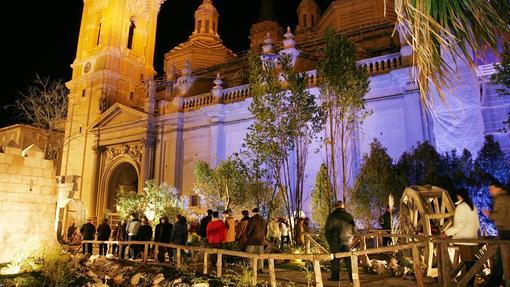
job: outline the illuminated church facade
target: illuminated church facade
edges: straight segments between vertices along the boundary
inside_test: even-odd
[[[58,213],[64,227],[71,222],[83,222],[86,217],[101,218],[107,210],[115,212],[115,199],[118,188],[141,190],[145,181],[149,179],[175,186],[194,208],[201,208],[193,187],[194,179],[193,166],[196,159],[201,159],[214,166],[241,148],[247,130],[254,119],[248,110],[250,95],[246,56],[236,54],[224,45],[218,32],[219,14],[211,0],[204,0],[195,13],[195,28],[187,41],[169,50],[164,57],[164,75],[157,75],[153,67],[157,19],[162,0],[85,0],[76,58],[72,65],[72,78],[67,84],[70,91],[68,116],[59,182]],[[375,137],[383,144],[394,160],[420,142],[429,141],[440,151],[468,149],[475,154],[481,146],[484,134],[494,134],[507,152],[510,148],[509,135],[497,131],[510,109],[510,100],[498,97],[489,80],[493,63],[481,62],[477,73],[473,73],[461,64],[449,92],[454,94],[448,108],[439,104],[432,115],[422,107],[418,88],[409,75],[412,69],[412,50],[395,31],[396,17],[392,1],[376,0],[336,0],[323,12],[313,0],[302,0],[297,10],[298,26],[284,30],[271,16],[271,2],[263,0],[260,21],[252,25],[250,39],[252,52],[274,55],[287,52],[295,59],[295,69],[310,74],[309,90],[318,96],[314,68],[322,52],[324,31],[330,27],[350,38],[358,47],[358,65],[370,73],[370,90],[366,97],[366,108],[374,112],[360,127],[353,142],[354,170],[359,166],[363,154],[368,152],[370,143]],[[311,188],[315,175],[324,159],[323,153],[311,153],[308,166],[307,189]]]

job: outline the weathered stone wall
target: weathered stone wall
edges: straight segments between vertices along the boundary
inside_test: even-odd
[[[35,146],[22,152],[23,151],[12,142],[0,150],[0,262],[8,262],[14,256],[23,251],[29,254],[45,246],[56,244],[56,234],[54,230],[54,224],[56,197],[56,187],[54,170],[52,161],[43,159],[43,152]]]

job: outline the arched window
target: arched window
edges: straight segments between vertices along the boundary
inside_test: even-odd
[[[203,21],[199,20],[198,19],[196,31],[199,33],[201,32],[201,22]]]
[[[312,14],[311,17],[311,26],[314,26],[315,24],[315,15]]]
[[[209,23],[210,25],[209,20],[206,20],[205,27],[205,32],[208,33],[209,33]]]
[[[213,32],[217,33],[215,32],[217,32],[217,27],[216,22],[213,22]]]
[[[307,16],[305,15],[303,15],[303,27],[307,28],[305,27],[309,26],[307,24]]]
[[[130,24],[128,36],[127,48],[130,49],[132,49],[133,45],[133,42],[135,30],[136,27],[134,21],[132,20],[131,19]]]
[[[98,46],[100,42],[101,32],[102,25],[101,21],[99,21],[98,28],[96,43],[96,46]]]

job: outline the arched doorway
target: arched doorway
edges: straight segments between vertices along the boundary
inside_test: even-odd
[[[113,213],[117,212],[116,202],[118,191],[137,191],[138,185],[138,174],[136,169],[131,163],[127,162],[123,162],[118,165],[114,170],[109,178],[106,209]]]

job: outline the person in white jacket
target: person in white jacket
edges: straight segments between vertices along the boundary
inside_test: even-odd
[[[467,190],[462,188],[456,191],[456,197],[457,199],[453,226],[445,230],[441,237],[445,238],[449,235],[455,239],[476,239],[478,236],[479,227],[480,227],[478,212],[471,199]],[[466,270],[469,270],[474,264],[475,256],[478,250],[478,243],[458,243],[461,260],[465,263]],[[467,285],[472,287],[474,283],[474,276]]]

